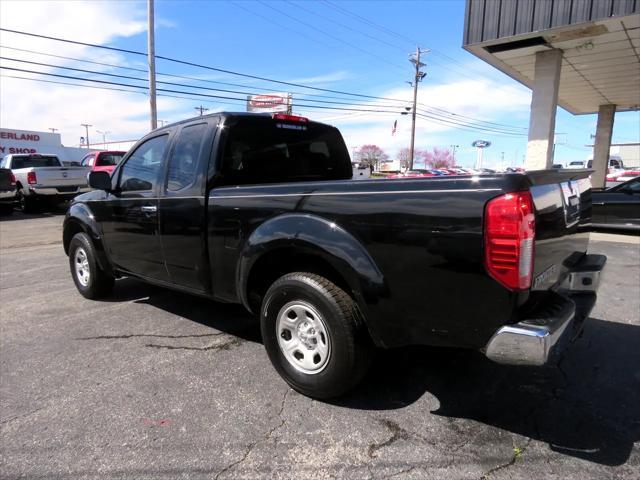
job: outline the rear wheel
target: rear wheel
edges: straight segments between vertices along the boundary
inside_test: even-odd
[[[18,190],[17,196],[20,209],[23,213],[33,213],[36,209],[35,199],[28,195],[25,195],[23,190]]]
[[[346,292],[325,278],[315,274],[298,272],[284,275],[272,285],[265,296],[261,311],[261,327],[264,344],[271,362],[282,377],[292,388],[310,397],[325,398],[339,396],[357,384],[366,372],[370,362],[372,346],[366,330],[360,321],[355,303]]]
[[[115,282],[114,277],[103,270],[98,263],[96,256],[95,249],[91,240],[86,233],[77,233],[71,240],[69,248],[69,259],[71,274],[78,291],[86,298],[91,299],[96,299],[104,297],[112,291]]]

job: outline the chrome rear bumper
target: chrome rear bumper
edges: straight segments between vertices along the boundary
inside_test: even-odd
[[[606,262],[606,257],[601,255],[585,255],[582,260],[569,274],[557,292],[548,292],[548,301],[529,318],[512,325],[504,325],[494,334],[485,347],[485,355],[490,359],[500,364],[540,366],[550,362],[563,348],[571,337],[571,333],[579,329],[595,303],[597,290],[603,268]]]

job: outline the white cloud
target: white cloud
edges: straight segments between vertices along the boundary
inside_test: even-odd
[[[491,121],[497,117],[508,115],[511,119],[508,123],[512,125],[518,122],[526,126],[531,98],[530,90],[515,84],[507,84],[488,79],[477,80],[462,80],[436,85],[422,84],[419,92],[418,103],[424,106],[417,109],[450,121],[471,121],[469,117]],[[355,102],[351,105],[340,105],[340,107],[359,109],[382,110],[397,112],[381,114],[369,112],[359,112],[329,113],[299,109],[314,119],[332,124],[340,128],[350,150],[364,144],[375,144],[384,149],[393,158],[397,150],[408,145],[410,137],[411,115],[399,115],[405,106],[410,106],[412,101],[412,88],[384,91],[379,96],[391,99],[368,102]],[[416,121],[416,148],[439,145],[444,135],[460,128],[455,125],[418,117]],[[395,137],[390,134],[395,120],[399,121]],[[435,108],[458,114],[453,117]],[[392,100],[403,100],[396,103]]]
[[[0,78],[0,125],[5,128],[46,131],[49,127],[59,129],[65,145],[77,145],[80,136],[85,134],[80,122],[94,125],[89,136],[98,139],[95,130],[111,131],[110,139],[129,139],[138,138],[149,129],[148,112],[149,108],[147,94],[117,92],[92,88],[72,87],[11,78]],[[141,34],[146,31],[146,12],[144,3],[119,2],[33,1],[0,1],[0,24],[4,28],[98,44],[108,44],[119,38]],[[0,43],[5,46],[112,64],[131,65],[120,53],[10,33],[1,32]],[[97,65],[81,64],[67,60],[2,48],[2,56],[56,65],[61,65],[97,71],[111,71],[111,68]],[[53,68],[3,60],[1,66],[52,73]],[[40,76],[22,72],[3,70],[1,74],[72,83],[84,83],[74,80]],[[169,111],[177,108],[177,100],[158,98],[159,110]],[[137,68],[145,64],[134,58]],[[77,73],[57,72],[73,76]],[[146,77],[143,72],[133,76]]]
[[[327,83],[344,80],[349,78],[350,76],[348,72],[342,70],[340,71],[332,72],[325,74],[314,76],[297,78],[286,80],[291,83],[296,83],[310,85]]]

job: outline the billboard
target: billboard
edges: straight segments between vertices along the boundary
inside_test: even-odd
[[[250,112],[275,113],[290,113],[292,105],[292,95],[288,93],[271,93],[267,94],[253,95],[247,97],[247,111]]]

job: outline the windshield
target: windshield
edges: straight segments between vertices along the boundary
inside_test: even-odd
[[[100,155],[97,161],[96,166],[115,166],[121,161],[124,156],[124,153],[105,153]]]
[[[48,156],[42,156],[15,156],[12,158],[11,167],[13,169],[31,168],[48,167],[57,167],[61,166],[59,159],[55,156],[52,155]]]

